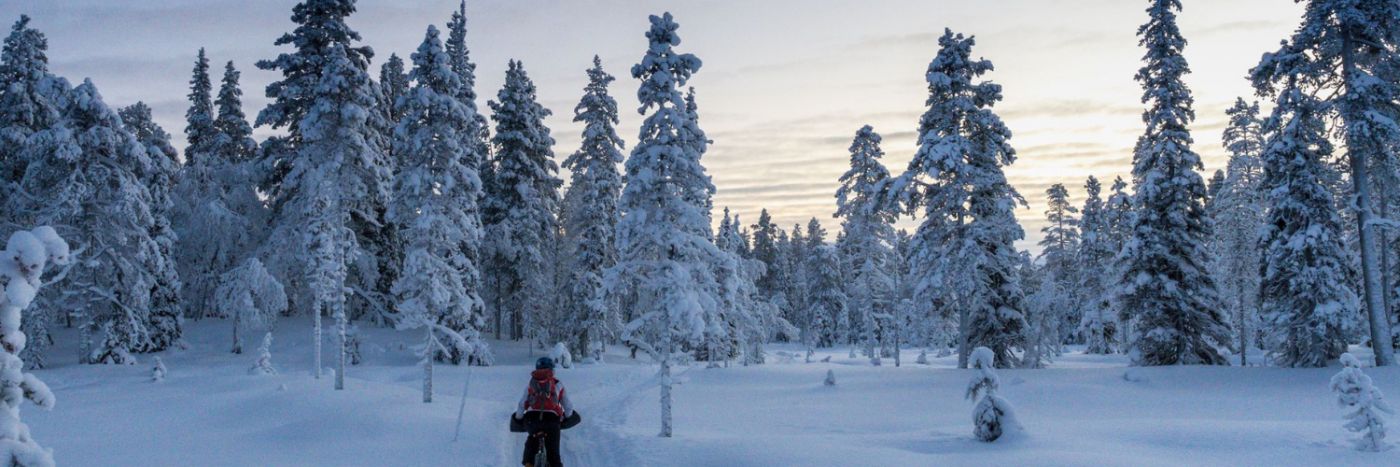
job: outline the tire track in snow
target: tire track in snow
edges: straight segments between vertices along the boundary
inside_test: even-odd
[[[632,446],[633,441],[620,432],[619,428],[625,424],[629,407],[658,381],[656,376],[638,378],[635,371],[626,384],[610,385],[623,388],[610,394],[601,403],[592,407],[589,412],[595,414],[590,421],[586,421],[563,438],[562,452],[566,465],[582,466],[605,465],[643,465]]]

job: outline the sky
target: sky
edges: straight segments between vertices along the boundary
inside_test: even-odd
[[[870,124],[883,135],[886,166],[900,174],[917,148],[915,131],[927,96],[924,74],[945,28],[977,38],[973,54],[991,60],[997,69],[984,77],[1002,85],[1005,98],[995,109],[1012,131],[1018,158],[1005,172],[1030,205],[1016,213],[1027,234],[1018,247],[1036,251],[1044,216],[1044,191],[1055,182],[1068,186],[1073,204],[1082,204],[1084,178],[1096,175],[1107,189],[1113,178],[1131,171],[1131,147],[1142,130],[1140,88],[1133,78],[1143,53],[1134,34],[1146,17],[1147,0],[686,0],[470,0],[468,45],[477,68],[478,106],[485,111],[502,84],[508,59],[520,59],[537,86],[540,102],[554,113],[546,122],[556,140],[555,155],[560,161],[578,147],[582,125],[571,121],[594,54],[617,79],[611,90],[621,109],[619,132],[631,147],[638,133],[637,83],[628,72],[646,50],[647,15],[671,11],[680,25],[681,51],[698,55],[705,65],[689,84],[696,88],[702,127],[714,142],[704,161],[717,187],[715,206],[732,208],[749,225],[764,207],[784,226],[817,218],[835,235],[840,222],[832,217],[837,179],[848,167],[850,140],[861,125]],[[198,48],[205,47],[217,74],[229,59],[242,71],[245,111],[252,117],[268,103],[262,90],[279,75],[254,68],[253,63],[289,49],[272,43],[290,28],[291,0],[7,0],[0,2],[0,19],[11,21],[26,13],[49,38],[51,70],[76,83],[91,77],[108,103],[118,107],[145,100],[181,149],[188,82]],[[1208,173],[1225,166],[1220,136],[1226,122],[1224,111],[1237,97],[1253,98],[1246,71],[1296,27],[1302,8],[1291,0],[1186,0],[1178,23],[1189,44],[1184,53],[1194,72],[1185,78],[1196,99],[1193,135]],[[407,60],[430,23],[442,29],[459,0],[361,0],[349,23],[376,52],[372,73],[393,52]]]

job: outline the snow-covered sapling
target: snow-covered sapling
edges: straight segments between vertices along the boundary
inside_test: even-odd
[[[232,347],[233,354],[242,354],[244,347],[240,331],[247,329],[267,329],[287,308],[287,292],[280,283],[255,256],[243,263],[221,275],[218,281],[218,288],[214,289],[214,305],[220,311],[220,315],[231,317],[234,322],[234,343]]]
[[[929,364],[927,353],[926,349],[922,349],[916,359],[917,364],[925,365]]]
[[[270,350],[273,338],[271,332],[267,332],[264,337],[258,351],[258,357],[254,366],[249,370],[250,374],[259,375],[274,375],[278,373],[273,365]]]
[[[220,283],[214,293],[215,305],[222,315],[231,317],[233,322],[232,343],[232,353],[242,354],[242,341],[240,332],[244,329],[267,329],[277,317],[286,311],[288,304],[287,296],[283,285],[268,271],[258,258],[250,258],[239,266],[224,273],[220,278]]]
[[[836,381],[833,370],[829,369],[826,375],[824,382],[824,386],[836,386]]]
[[[995,355],[988,347],[978,347],[971,353],[971,364],[978,370],[978,374],[970,381],[965,398],[977,401],[973,413],[974,433],[978,440],[991,443],[1002,437],[1004,433],[1020,429],[1011,405],[996,394],[999,384],[999,379],[995,372],[994,365]]]
[[[0,297],[0,367],[0,422],[0,444],[10,465],[29,466],[54,466],[52,451],[41,447],[32,439],[28,428],[19,418],[19,404],[24,398],[45,409],[52,409],[55,403],[54,395],[47,385],[32,374],[23,372],[24,364],[18,355],[26,346],[26,336],[21,330],[21,313],[32,301],[44,283],[41,277],[46,265],[65,265],[70,262],[68,245],[53,229],[46,226],[29,231],[19,231],[11,235],[4,251],[0,253],[0,278],[5,280],[4,295]]]
[[[152,371],[152,382],[163,382],[167,374],[167,370],[162,359],[158,356],[154,357],[155,362]]]
[[[1345,353],[1339,358],[1344,368],[1331,379],[1330,388],[1337,396],[1338,404],[1345,412],[1344,416],[1348,421],[1345,426],[1347,430],[1362,434],[1362,437],[1356,440],[1356,448],[1365,451],[1381,451],[1385,446],[1384,440],[1385,434],[1384,414],[1394,414],[1394,410],[1383,400],[1383,395],[1380,389],[1374,386],[1371,378],[1362,372],[1360,361],[1350,353]]]
[[[563,368],[571,368],[573,360],[572,355],[565,343],[559,342],[552,350],[550,356],[553,361]]]

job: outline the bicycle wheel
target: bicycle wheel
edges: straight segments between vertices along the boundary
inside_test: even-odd
[[[536,455],[534,463],[535,467],[550,467],[550,464],[548,463],[547,448],[541,446]]]

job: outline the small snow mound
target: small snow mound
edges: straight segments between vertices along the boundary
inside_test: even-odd
[[[834,375],[834,371],[829,369],[827,373],[824,381],[824,385],[830,387],[834,387],[836,384],[835,376]]]

